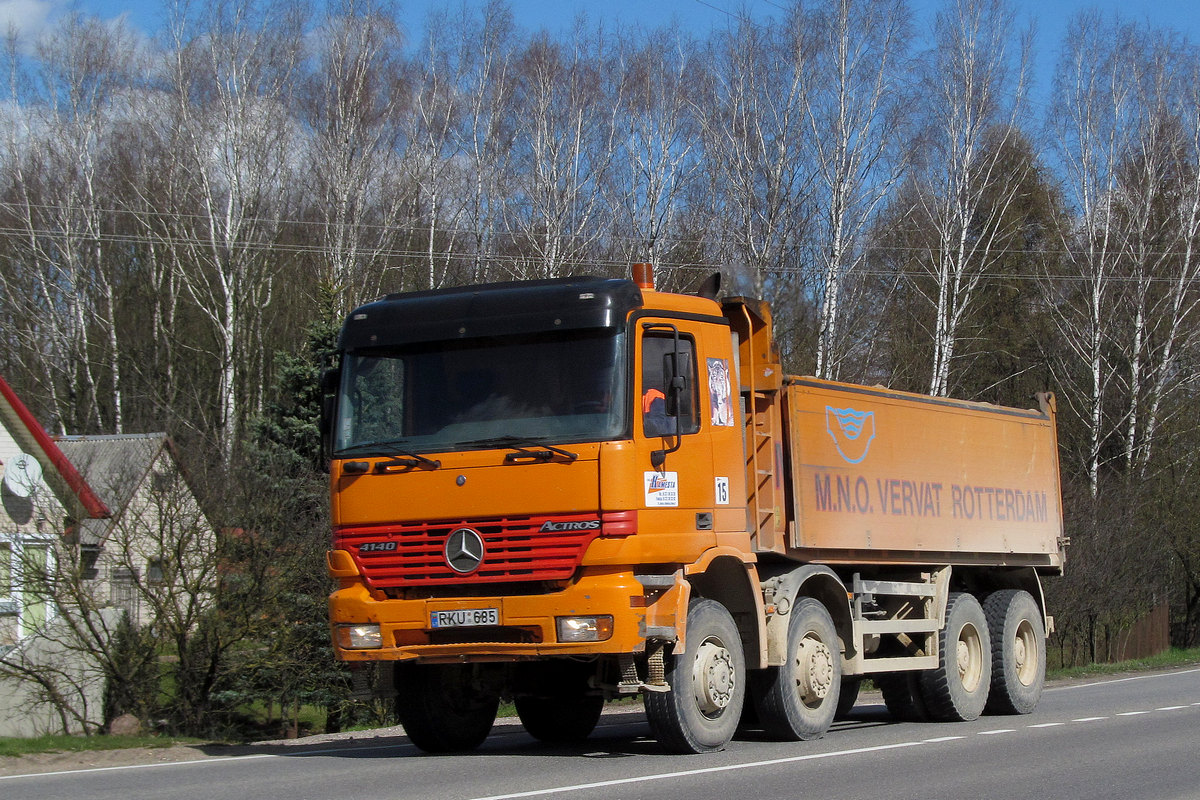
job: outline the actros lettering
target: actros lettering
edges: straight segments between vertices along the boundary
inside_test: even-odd
[[[539,530],[539,532],[568,532],[577,531],[598,530],[601,526],[601,522],[598,518],[594,520],[557,522],[559,521],[546,521]]]

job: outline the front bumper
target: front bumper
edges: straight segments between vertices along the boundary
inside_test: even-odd
[[[419,659],[426,662],[497,661],[572,655],[628,654],[642,651],[645,646],[645,590],[632,571],[585,567],[578,579],[560,591],[535,595],[504,595],[406,600],[388,598],[373,592],[360,580],[342,580],[342,588],[330,595],[330,620],[335,632],[340,625],[379,624],[382,646],[371,649],[350,649],[341,647],[335,634],[334,641],[338,657],[347,661],[383,661]],[[562,617],[612,616],[612,636],[599,642],[558,642],[557,618]],[[431,621],[438,612],[492,609],[498,609],[498,625],[444,628],[434,628]]]

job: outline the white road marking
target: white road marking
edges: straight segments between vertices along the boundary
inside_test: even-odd
[[[1194,669],[1144,675],[1139,675],[1116,679],[1098,681],[1090,683],[1065,686],[1049,687],[1045,690],[1048,692],[1054,692],[1069,691],[1131,681],[1175,676],[1180,675],[1191,674],[1200,672],[1200,668]]]
[[[1062,726],[1066,724],[1062,722],[1049,722],[1047,723],[1034,724],[1026,727],[1031,728],[1047,728],[1051,727]]]
[[[0,775],[0,781],[24,778],[41,778],[79,774],[141,769],[204,765],[223,762],[324,755],[346,752],[357,752],[396,749],[400,748],[415,749],[410,743],[347,748],[329,748],[318,750],[307,750],[289,753],[285,752],[218,757],[211,757],[180,761],[171,761],[156,763],[113,766],[109,767],[94,767],[48,772]]]
[[[542,789],[476,798],[472,800],[514,800],[521,798],[551,795],[617,786],[677,779],[686,777],[715,774],[761,767],[885,751],[918,746],[923,742],[912,741],[893,744],[782,758],[666,773],[659,773],[649,775]]]
[[[1009,733],[1013,733],[1016,731],[1013,729],[999,729],[995,730],[981,731],[977,735],[993,735]]]

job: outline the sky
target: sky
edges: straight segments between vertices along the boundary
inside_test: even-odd
[[[723,26],[744,10],[754,19],[778,14],[788,0],[509,0],[519,24],[531,28],[547,27],[551,32],[565,30],[578,12],[584,11],[593,17],[643,22],[649,28],[676,18],[700,32]],[[1038,16],[1045,38],[1053,41],[1060,37],[1067,18],[1080,9],[1094,7],[1107,11],[1118,11],[1127,18],[1144,19],[1156,25],[1175,27],[1195,39],[1200,39],[1200,3],[1195,0],[1014,0],[1021,13]],[[0,30],[13,23],[25,29],[35,29],[72,7],[103,18],[112,18],[125,14],[138,26],[152,27],[160,23],[169,0],[138,2],[134,0],[0,0]],[[399,0],[401,7],[409,9],[420,19],[429,7],[458,7],[460,0]],[[920,18],[927,18],[939,3],[935,0],[910,0]]]
[[[700,35],[727,25],[743,12],[757,20],[780,14],[788,0],[508,0],[518,24],[529,29],[547,28],[552,34],[566,32],[580,11],[603,21],[639,22],[649,29],[676,19]],[[1037,21],[1037,45],[1039,81],[1046,81],[1069,18],[1082,9],[1095,8],[1105,13],[1119,13],[1124,19],[1145,21],[1157,27],[1171,27],[1200,44],[1200,0],[1013,0],[1020,16]],[[6,32],[12,24],[26,36],[40,29],[71,8],[105,19],[123,16],[136,27],[151,32],[163,23],[170,0],[139,2],[135,0],[0,0],[0,32]],[[411,27],[419,29],[429,8],[458,8],[462,0],[396,0],[412,17]],[[939,0],[911,0],[918,32],[929,29],[934,11],[942,4]],[[480,5],[484,0],[466,0],[471,5]]]

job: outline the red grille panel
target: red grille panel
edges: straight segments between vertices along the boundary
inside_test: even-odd
[[[573,575],[590,543],[601,533],[600,526],[571,531],[572,525],[600,520],[601,516],[595,513],[463,520],[344,528],[335,532],[334,547],[350,552],[368,583],[375,589],[469,583],[566,580]],[[465,575],[452,570],[444,558],[443,548],[450,533],[462,526],[478,531],[484,543],[484,556],[479,568]]]

